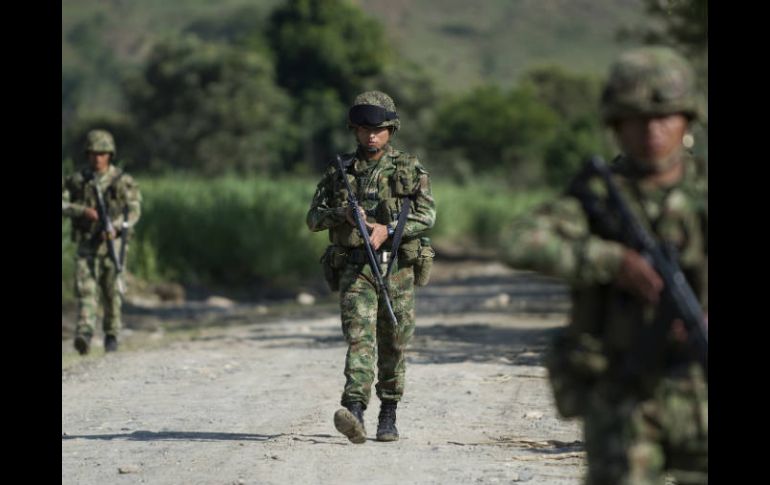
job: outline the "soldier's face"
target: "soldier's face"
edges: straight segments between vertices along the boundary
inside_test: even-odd
[[[92,169],[97,172],[101,172],[105,171],[108,167],[110,162],[111,153],[107,152],[88,152],[89,163],[90,163]]]
[[[355,131],[358,143],[372,152],[381,150],[389,141],[390,133],[388,127],[374,127],[356,126]]]
[[[660,161],[670,159],[682,146],[682,141],[688,126],[688,119],[683,114],[671,114],[669,115],[631,117],[619,120],[615,126],[615,133],[624,152],[639,162],[655,165]]]

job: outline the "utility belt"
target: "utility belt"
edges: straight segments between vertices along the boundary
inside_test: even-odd
[[[347,262],[350,264],[367,264],[369,261],[365,247],[359,247],[355,248],[347,249]],[[375,260],[380,264],[386,264],[390,262],[391,256],[391,251],[375,251],[374,254]]]
[[[398,260],[396,265],[397,269],[414,267],[415,286],[426,286],[429,280],[435,252],[431,245],[429,238],[423,237],[418,239],[412,239],[399,246]],[[324,271],[324,276],[332,291],[338,291],[341,273],[347,265],[368,265],[369,261],[365,247],[346,247],[335,245],[329,245],[320,261]],[[388,245],[385,249],[373,252],[375,259],[380,266],[389,266],[394,256]]]

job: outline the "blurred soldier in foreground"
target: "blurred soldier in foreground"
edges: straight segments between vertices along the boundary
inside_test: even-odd
[[[378,441],[394,441],[400,438],[396,427],[396,407],[403,395],[405,380],[405,350],[415,330],[414,286],[427,284],[434,253],[427,237],[419,237],[434,225],[436,212],[428,173],[416,157],[395,149],[389,143],[400,125],[394,102],[387,94],[371,90],[357,96],[348,114],[348,125],[359,145],[356,152],[339,156],[331,162],[318,186],[307,215],[307,224],[311,231],[329,230],[330,244],[322,259],[325,277],[333,291],[340,290],[342,330],[348,345],[344,374],[346,382],[341,399],[342,407],[334,415],[335,427],[353,443],[363,443],[366,439],[363,414],[369,403],[376,362],[377,368],[376,393],[381,402],[377,435]]]
[[[78,319],[74,344],[80,354],[85,356],[89,352],[97,318],[100,293],[103,315],[104,348],[106,352],[117,351],[119,332],[121,328],[121,306],[123,289],[122,272],[130,233],[140,216],[141,195],[134,179],[124,171],[111,164],[117,152],[112,134],[104,130],[93,130],[88,133],[85,150],[89,166],[65,178],[62,185],[62,216],[72,218],[72,239],[77,244],[76,259],[75,291],[78,304]]]
[[[571,286],[572,307],[570,324],[554,340],[546,361],[557,407],[563,417],[583,417],[589,484],[663,484],[667,472],[680,484],[706,484],[708,479],[707,282],[708,239],[707,186],[704,162],[693,157],[689,150],[693,141],[687,129],[698,115],[693,74],[687,62],[670,49],[649,47],[626,52],[612,66],[601,99],[602,116],[615,135],[622,153],[607,167],[595,159],[575,178],[563,197],[517,220],[502,239],[502,255],[510,265],[565,278]]]

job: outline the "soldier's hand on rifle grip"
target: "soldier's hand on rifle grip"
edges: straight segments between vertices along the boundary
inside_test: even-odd
[[[662,279],[651,265],[637,252],[627,248],[624,253],[619,272],[616,277],[615,281],[618,286],[630,292],[648,303],[655,304],[659,301],[660,292],[663,288],[664,284]]]
[[[378,250],[381,245],[389,238],[388,233],[387,226],[381,224],[375,223],[371,225],[367,223],[367,227],[370,231],[370,242],[374,250]]]
[[[98,211],[92,208],[86,208],[83,213],[83,217],[84,217],[89,220],[94,221],[98,221],[99,219]]]

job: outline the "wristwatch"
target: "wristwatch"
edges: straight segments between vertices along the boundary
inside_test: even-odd
[[[388,225],[387,227],[388,237],[391,238],[392,238],[395,232],[395,230],[392,226]]]

